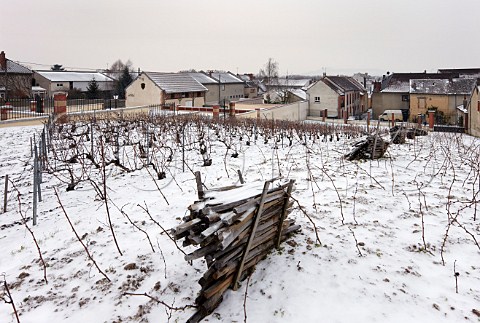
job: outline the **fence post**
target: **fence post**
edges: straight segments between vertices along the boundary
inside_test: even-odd
[[[435,111],[428,111],[429,123],[429,127],[432,131],[434,127]]]
[[[5,177],[5,185],[4,196],[3,213],[6,213],[7,211],[7,200],[8,184],[8,173]]]
[[[94,136],[93,127],[93,120],[91,120],[90,127],[91,133],[90,133],[91,149],[91,155],[93,159],[94,153],[94,141],[93,134]]]

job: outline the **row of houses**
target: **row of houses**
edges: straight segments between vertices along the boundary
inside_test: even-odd
[[[388,73],[379,79],[375,80],[367,74],[358,74],[353,77],[324,75],[317,80],[310,78],[273,78],[267,83],[255,78],[252,74],[240,75],[219,71],[171,73],[149,72],[138,72],[137,77],[125,90],[126,106],[173,104],[183,106],[203,106],[222,105],[228,107],[230,103],[251,101],[257,103],[285,104],[299,102],[307,102],[308,109],[307,115],[311,117],[347,118],[352,117],[359,118],[369,111],[371,118],[375,119],[386,110],[402,110],[405,121],[425,120],[427,114],[434,111],[438,123],[469,126],[474,128],[480,123],[477,119],[480,111],[479,90],[480,69],[442,69],[435,73]],[[99,72],[53,71],[33,71],[7,58],[3,50],[0,54],[0,98],[17,97],[51,96],[58,92],[68,92],[75,89],[81,92],[86,91],[90,82],[95,79],[101,92],[109,93],[113,91],[115,80],[108,75]]]
[[[374,82],[371,98],[371,105],[373,116],[378,116],[385,110],[402,110],[406,120],[413,121],[423,118],[431,111],[435,111],[437,122],[452,125],[464,125],[472,116],[470,112],[480,109],[479,102],[479,87],[480,69],[442,69],[435,73],[394,73],[383,76],[381,80]]]

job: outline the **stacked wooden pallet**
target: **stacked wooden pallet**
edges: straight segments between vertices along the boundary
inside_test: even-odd
[[[277,247],[291,233],[301,229],[292,219],[286,219],[292,205],[289,199],[294,182],[280,183],[269,181],[262,186],[252,184],[246,184],[236,187],[230,187],[203,192],[201,184],[197,185],[200,199],[189,207],[190,215],[177,227],[172,232],[176,239],[184,239],[183,246],[193,245],[199,247],[185,257],[187,261],[205,257],[208,269],[199,281],[202,288],[196,300],[199,309],[187,322],[198,322],[213,311],[222,300],[224,292],[230,287],[237,288],[240,281],[245,278],[253,268],[273,247]]]

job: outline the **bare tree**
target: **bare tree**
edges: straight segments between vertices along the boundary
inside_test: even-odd
[[[269,58],[264,66],[264,68],[261,68],[259,72],[259,76],[265,80],[265,83],[267,87],[267,90],[271,90],[277,82],[278,78],[278,74],[279,64],[273,58]]]

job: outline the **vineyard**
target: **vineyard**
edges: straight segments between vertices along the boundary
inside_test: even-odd
[[[457,322],[480,320],[480,217],[478,204],[480,188],[480,140],[461,134],[425,133],[398,127],[393,134],[388,128],[333,124],[288,122],[236,118],[217,120],[196,115],[142,114],[112,118],[76,119],[58,123],[50,122],[43,127],[1,128],[0,176],[6,184],[6,212],[0,214],[0,242],[2,253],[0,260],[0,322],[185,322],[200,309],[199,299],[208,294],[201,282],[217,273],[210,269],[214,259],[230,264],[224,270],[229,276],[213,306],[203,313],[209,322],[407,322]],[[222,258],[231,247],[235,264],[240,263],[242,249],[250,239],[241,221],[251,221],[266,181],[272,185],[264,217],[275,219],[275,226],[260,221],[259,230],[267,234],[254,245],[262,252],[241,276],[238,287],[234,279],[236,267]],[[220,194],[229,207],[228,214],[209,213],[212,207],[198,193],[205,191],[215,202],[216,188],[229,187]],[[255,203],[243,199],[241,204],[228,205],[242,188]],[[274,214],[289,206],[288,221]],[[206,210],[195,220],[195,205]],[[284,193],[289,203],[273,201]],[[277,234],[274,228],[283,226],[286,232]]]

